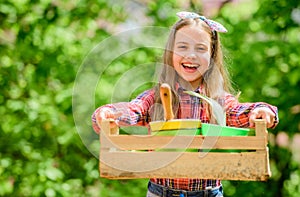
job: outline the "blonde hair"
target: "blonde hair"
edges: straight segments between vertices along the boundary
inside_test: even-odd
[[[176,89],[176,84],[180,76],[176,72],[173,67],[173,56],[174,42],[177,31],[186,26],[193,25],[197,25],[209,34],[211,38],[211,55],[209,69],[204,73],[202,83],[204,85],[205,95],[216,100],[224,95],[225,92],[232,92],[232,88],[231,83],[229,78],[229,74],[225,66],[224,67],[223,56],[220,40],[217,32],[211,30],[207,24],[199,18],[192,19],[183,19],[174,24],[169,35],[164,52],[163,57],[163,61],[164,65],[160,72],[159,84],[167,83],[171,86],[172,90]],[[173,90],[173,97],[172,101],[175,114],[175,118],[178,112],[179,106],[179,99]],[[163,113],[160,109],[156,109],[154,113],[153,120],[162,120]],[[159,92],[159,85],[156,88],[155,103],[161,103]]]

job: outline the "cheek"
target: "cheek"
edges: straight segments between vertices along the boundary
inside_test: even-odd
[[[179,65],[182,58],[181,56],[174,54],[173,57],[173,66],[178,66]]]
[[[210,63],[210,55],[207,53],[203,54],[201,54],[200,57],[201,65],[209,67]]]

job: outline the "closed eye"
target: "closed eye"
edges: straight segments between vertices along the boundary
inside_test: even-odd
[[[203,47],[199,47],[195,49],[199,50],[197,51],[202,51],[207,49]]]
[[[175,48],[179,50],[184,50],[188,49],[188,44],[185,42],[178,42],[175,44]]]
[[[201,52],[206,51],[207,51],[207,47],[203,45],[199,46],[198,47],[197,45],[196,50]]]
[[[182,49],[186,49],[188,47],[184,45],[179,45],[181,46],[177,46],[177,48]]]

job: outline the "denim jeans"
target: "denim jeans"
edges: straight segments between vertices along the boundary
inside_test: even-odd
[[[223,197],[223,191],[222,186],[215,188],[204,190],[198,191],[194,191],[176,190],[170,189],[160,185],[158,185],[149,181],[148,188],[147,197],[191,197]]]

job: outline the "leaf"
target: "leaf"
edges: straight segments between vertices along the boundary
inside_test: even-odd
[[[210,98],[195,92],[191,91],[183,91],[188,94],[202,99],[206,101],[212,108],[213,112],[213,116],[217,121],[218,124],[222,126],[226,126],[226,114],[220,104],[214,100]]]

